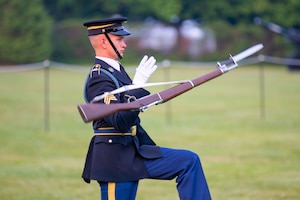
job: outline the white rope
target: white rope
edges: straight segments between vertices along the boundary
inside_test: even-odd
[[[45,68],[45,67],[41,61],[40,63],[24,64],[20,65],[8,66],[0,66],[0,73],[3,72],[16,72],[25,71],[36,70],[40,69]]]
[[[103,99],[109,94],[118,94],[123,92],[132,90],[141,88],[157,86],[163,85],[176,84],[180,84],[188,82],[192,82],[189,80],[180,80],[180,81],[162,82],[149,83],[137,85],[127,85],[114,90],[109,92],[106,92],[103,94],[95,97],[91,102],[92,103],[99,101]]]

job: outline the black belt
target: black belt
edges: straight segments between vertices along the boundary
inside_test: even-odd
[[[120,131],[113,128],[114,127],[109,127],[94,129],[94,135],[101,136],[135,136],[136,134],[136,126],[132,126],[127,132],[120,132]]]

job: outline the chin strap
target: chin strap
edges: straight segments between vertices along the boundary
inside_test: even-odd
[[[110,44],[114,50],[120,60],[121,59],[123,58],[120,54],[111,40],[107,32],[104,33]]]

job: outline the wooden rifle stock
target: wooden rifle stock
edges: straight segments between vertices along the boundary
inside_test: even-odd
[[[103,104],[96,103],[86,104],[79,104],[77,107],[80,114],[84,122],[86,123],[103,118],[114,113],[119,111],[130,110],[141,110],[143,111],[152,105],[155,105],[166,102],[190,90],[194,87],[198,86],[206,82],[223,74],[222,70],[219,68],[205,75],[196,78],[192,80],[175,86],[154,94],[146,96],[131,102],[127,103]]]

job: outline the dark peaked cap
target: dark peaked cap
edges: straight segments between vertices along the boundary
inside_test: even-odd
[[[122,36],[130,35],[132,33],[130,32],[124,28],[123,24],[127,22],[128,21],[126,17],[119,17],[117,18],[108,18],[97,20],[91,20],[84,23],[83,25],[87,27],[88,32],[88,36],[96,35],[106,33]]]

